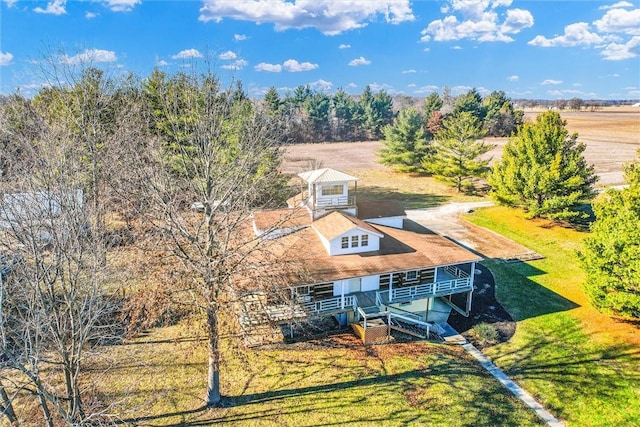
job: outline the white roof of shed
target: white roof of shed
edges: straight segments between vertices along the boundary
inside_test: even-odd
[[[354,181],[358,181],[359,179],[345,173],[329,168],[324,168],[315,170],[304,172],[299,173],[298,176],[304,180],[309,183],[320,183]]]

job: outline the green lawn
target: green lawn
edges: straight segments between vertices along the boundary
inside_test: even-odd
[[[112,356],[122,361],[129,360],[102,378],[102,384],[110,384],[101,391],[104,400],[118,402],[118,411],[123,422],[144,425],[208,425],[212,423],[237,426],[262,425],[271,426],[374,425],[395,426],[418,425],[467,426],[523,426],[542,425],[535,415],[512,396],[458,346],[423,342],[365,347],[351,334],[340,335],[331,340],[294,344],[279,348],[246,350],[228,349],[225,353],[226,361],[222,372],[224,407],[208,410],[201,408],[201,399],[205,390],[205,358],[204,343],[189,336],[178,337],[194,328],[183,325],[155,330],[128,345],[115,347]]]
[[[400,173],[387,169],[377,169],[373,170],[352,172],[355,176],[359,177],[357,193],[358,200],[396,200],[402,203],[404,209],[413,209],[434,207],[451,202],[463,202],[487,200],[483,197],[459,193],[453,188],[435,180],[434,178],[417,174]]]
[[[640,350],[637,326],[613,320],[595,311],[590,305],[581,288],[584,275],[577,263],[575,251],[586,234],[562,227],[555,227],[543,221],[526,221],[520,211],[499,207],[477,210],[465,219],[498,232],[542,254],[546,259],[522,263],[505,264],[497,261],[486,261],[487,265],[495,275],[499,300],[518,322],[515,336],[507,343],[490,348],[485,352],[512,377],[543,402],[552,412],[573,426],[640,426]]]

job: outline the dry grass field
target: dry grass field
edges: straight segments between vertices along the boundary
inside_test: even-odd
[[[608,107],[594,112],[586,111],[576,112],[568,111],[560,113],[566,121],[569,131],[579,133],[579,140],[587,145],[585,156],[588,163],[594,164],[600,179],[599,185],[604,186],[623,184],[622,165],[634,158],[640,146],[640,107]],[[387,168],[377,162],[377,151],[383,146],[380,141],[374,142],[302,144],[288,146],[286,151],[284,171],[288,173],[296,173],[306,169],[320,165],[346,171],[358,171]],[[496,148],[488,154],[495,160],[500,157],[507,138],[491,138],[486,141],[495,144]],[[541,110],[526,110],[525,117],[532,121]]]

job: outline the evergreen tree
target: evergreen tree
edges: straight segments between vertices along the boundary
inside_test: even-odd
[[[488,135],[497,136],[510,136],[523,122],[524,111],[515,109],[512,102],[503,91],[495,91],[483,99],[483,104],[485,111],[484,127]]]
[[[428,95],[425,99],[423,103],[423,113],[424,117],[430,117],[432,113],[436,111],[440,111],[443,106],[443,102],[437,92],[433,92]]]
[[[626,177],[629,187],[619,191],[611,189],[593,204],[596,220],[591,227],[591,236],[585,239],[583,251],[578,254],[587,276],[585,290],[594,305],[599,309],[613,314],[640,318],[640,157],[625,168]]]
[[[266,93],[264,97],[264,101],[267,114],[271,117],[277,117],[282,114],[284,105],[284,103],[281,99],[275,87],[272,86]]]
[[[359,106],[352,96],[350,95],[341,88],[339,88],[331,99],[331,103],[334,119],[335,117],[335,138],[342,141],[347,140],[352,140],[356,135],[356,131],[359,126]]]
[[[430,145],[425,133],[423,119],[419,112],[412,108],[409,108],[401,111],[399,115],[394,121],[392,125],[388,125],[383,128],[384,140],[384,147],[379,153],[380,162],[388,166],[396,167],[398,171],[409,172],[414,172],[421,169],[421,165],[423,160],[430,150]]]
[[[442,122],[442,128],[435,134],[434,153],[423,162],[424,169],[434,174],[437,179],[454,185],[459,192],[469,190],[473,188],[475,180],[485,175],[488,170],[489,160],[479,160],[480,156],[490,151],[493,147],[478,139],[484,137],[484,132],[478,119],[469,112],[461,112],[450,116]]]
[[[455,103],[453,113],[469,112],[473,115],[482,123],[486,114],[486,110],[482,102],[482,97],[478,91],[474,88],[465,94],[458,97]]]
[[[535,123],[525,123],[509,140],[504,149],[502,159],[496,165],[488,181],[492,188],[492,196],[500,203],[524,208],[530,218],[543,217],[559,220],[569,220],[586,217],[586,214],[577,210],[580,204],[594,196],[594,185],[597,179],[593,167],[586,164],[583,154],[586,146],[577,141],[578,134],[570,135],[566,128],[566,122],[560,118],[560,114],[554,111],[548,111],[537,116]]]

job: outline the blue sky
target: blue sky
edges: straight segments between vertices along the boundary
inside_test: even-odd
[[[261,97],[273,85],[282,93],[303,84],[331,94],[340,87],[353,94],[361,93],[366,85],[392,93],[423,97],[448,85],[456,95],[475,87],[482,93],[503,89],[512,98],[563,99],[640,99],[640,5],[638,1],[553,0],[543,1],[483,0],[209,0],[174,1],[150,0],[58,0],[48,1],[0,0],[0,94],[18,91],[28,96],[44,85],[43,62],[68,67],[91,65],[107,69],[111,75],[130,72],[145,78],[156,66],[170,74],[209,62],[224,83],[239,79],[252,97]]]

